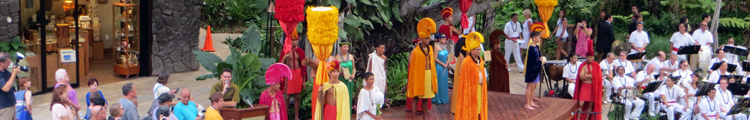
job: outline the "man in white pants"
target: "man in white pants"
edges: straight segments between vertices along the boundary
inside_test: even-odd
[[[679,79],[680,78],[675,78],[677,79],[669,79],[665,81],[666,85],[659,87],[657,91],[661,93],[661,98],[662,102],[661,107],[663,109],[667,112],[667,116],[668,120],[674,120],[675,112],[679,113],[683,113],[686,109],[685,106],[681,105],[677,102],[678,98],[682,98],[686,95],[685,94],[684,90],[680,87],[675,87],[675,81]]]
[[[726,78],[721,78],[720,81],[719,87],[715,89],[717,89],[717,93],[715,97],[716,101],[718,101],[721,110],[719,115],[721,119],[727,120],[731,120],[735,119],[742,120],[740,119],[745,118],[747,117],[741,114],[733,115],[726,116],[728,115],[726,115],[735,104],[735,100],[733,94],[727,89],[728,85],[728,79]]]
[[[602,73],[603,75],[603,86],[605,89],[605,93],[603,97],[606,99],[604,102],[606,104],[612,101],[610,97],[612,95],[613,89],[612,91],[613,86],[612,82],[613,82],[615,73],[612,71],[615,69],[613,65],[613,64],[615,60],[615,55],[612,53],[608,53],[606,58],[600,62],[600,65],[603,71]]]
[[[505,25],[504,31],[507,36],[506,40],[505,41],[505,57],[506,61],[510,62],[510,55],[513,54],[516,63],[519,69],[519,72],[523,72],[524,68],[523,62],[521,57],[519,44],[518,41],[523,39],[519,37],[521,33],[522,29],[521,25],[518,21],[518,17],[516,13],[513,13],[511,16],[512,20]],[[511,71],[510,68],[507,70]]]
[[[708,63],[711,58],[711,52],[714,50],[711,48],[711,44],[715,42],[714,41],[712,34],[708,29],[708,27],[707,22],[702,22],[700,25],[700,29],[694,31],[692,35],[693,39],[701,45],[701,50],[699,53],[699,62],[698,67],[701,68],[708,69],[707,66],[709,66],[709,63]]]
[[[637,73],[636,82],[637,86],[644,87],[648,85],[648,84],[652,82],[656,82],[658,80],[653,76],[660,73],[656,70],[655,66],[652,64],[647,64],[646,66],[646,70]],[[655,103],[655,98],[656,98],[661,95],[660,94],[659,92],[651,92],[643,94],[642,93],[642,97],[646,98],[648,101],[649,105],[649,116],[655,116],[655,115],[658,111],[658,109]],[[663,79],[658,79],[661,80]]]
[[[636,83],[634,79],[625,75],[625,68],[622,66],[616,66],[617,76],[612,79],[614,79],[613,81],[614,87],[618,92],[621,97],[628,97],[627,94],[637,94],[636,91],[637,93]],[[639,118],[644,108],[645,104],[645,102],[639,98],[635,97],[631,98],[623,98],[620,102],[625,104],[626,108],[625,109],[625,116],[624,114],[625,119],[634,119]],[[635,110],[633,110],[634,105],[635,106]]]

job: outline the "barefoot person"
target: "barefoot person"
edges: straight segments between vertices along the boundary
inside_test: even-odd
[[[578,79],[576,82],[576,86],[577,86],[574,99],[578,101],[577,106],[579,111],[583,112],[576,114],[576,120],[583,118],[587,120],[592,119],[598,120],[601,119],[602,92],[598,90],[602,90],[602,72],[599,64],[594,61],[594,54],[592,50],[586,54],[586,61],[580,67],[578,74]]]
[[[326,69],[329,73],[330,78],[328,82],[322,84],[317,92],[321,92],[317,95],[320,95],[318,101],[316,101],[316,105],[315,116],[314,120],[351,120],[349,97],[350,98],[347,86],[342,82],[338,79],[340,72],[340,67],[338,61],[332,61]]]
[[[428,44],[431,40],[431,36],[435,33],[435,25],[433,20],[429,18],[424,18],[418,23],[417,30],[419,34],[421,41],[419,45],[414,49],[410,56],[409,65],[410,66],[409,70],[407,90],[406,97],[408,98],[415,99],[411,102],[417,102],[421,100],[429,101],[429,99],[434,97],[437,92],[437,80],[435,68],[435,56],[432,47]],[[423,119],[427,119],[429,111],[427,107],[429,105],[422,105]],[[412,114],[415,119],[419,117],[416,114],[416,107],[417,103],[412,103]],[[429,104],[429,102],[425,102],[423,103]]]
[[[484,41],[483,36],[477,32],[472,32],[465,36],[466,38],[466,46],[462,48],[470,54],[470,56],[462,62],[462,67],[461,72],[465,76],[461,77],[462,85],[461,89],[457,89],[458,94],[463,96],[457,99],[457,104],[464,108],[460,109],[457,109],[455,116],[455,120],[487,120],[487,89],[487,83],[484,72],[484,61],[479,56],[481,52],[480,44]]]
[[[541,41],[540,32],[532,32],[531,35],[532,40],[529,47],[527,55],[526,64],[527,66],[525,70],[525,81],[527,84],[526,93],[525,91],[526,98],[525,103],[526,101],[525,108],[531,110],[535,110],[534,106],[535,107],[539,107],[533,101],[533,93],[536,86],[540,79],[540,74],[542,65],[545,60],[541,55],[540,50],[538,45]]]
[[[280,90],[285,91],[288,95],[293,97],[287,97],[287,101],[289,101],[289,98],[294,98],[294,109],[295,119],[299,119],[299,109],[301,98],[299,93],[303,90],[305,86],[304,84],[307,80],[307,66],[302,62],[306,60],[306,58],[304,50],[298,47],[298,43],[299,39],[297,32],[292,32],[292,39],[291,43],[292,51],[287,52],[283,52],[280,54],[281,58],[279,62],[288,65],[292,72],[292,79],[285,83],[282,81]]]

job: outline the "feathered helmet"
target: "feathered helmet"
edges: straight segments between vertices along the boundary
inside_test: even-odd
[[[446,18],[451,16],[453,13],[453,9],[449,7],[445,7],[447,8],[442,9],[441,14],[442,18]]]
[[[418,34],[420,38],[429,38],[432,34],[436,33],[436,26],[434,21],[430,18],[423,18],[418,22],[417,29]]]
[[[482,35],[478,32],[472,32],[468,34],[462,36],[467,39],[465,41],[465,45],[462,49],[466,51],[466,52],[470,52],[473,49],[481,46],[481,42],[482,44],[484,41],[484,39]]]
[[[291,69],[286,65],[285,64],[277,63],[272,65],[267,69],[265,76],[267,86],[268,85],[273,85],[278,84],[282,82],[282,77],[286,77],[288,79],[292,79]]]
[[[334,62],[329,62],[329,65],[326,66],[327,70],[327,72],[332,72],[330,71],[335,70],[339,71],[340,69],[340,65],[338,61],[332,61]]]
[[[299,36],[296,30],[296,29],[292,31],[290,36],[292,40],[299,40]]]

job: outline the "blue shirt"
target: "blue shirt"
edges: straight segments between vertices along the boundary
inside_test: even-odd
[[[175,105],[174,107],[173,114],[180,120],[195,120],[198,114],[197,108],[194,102],[190,101],[189,100],[188,105],[185,105],[181,102]]]
[[[88,92],[86,95],[86,99],[87,107],[90,106],[91,106],[90,95],[92,93]],[[101,91],[97,90],[97,93],[100,94],[101,98],[104,99],[105,103],[105,105],[108,105],[108,102]]]
[[[15,93],[15,91],[13,87],[12,87],[7,91],[0,90],[0,109],[3,109],[9,107],[14,107],[16,103],[16,100],[14,95]],[[11,73],[7,70],[3,71],[0,71],[0,87],[1,87],[5,86],[11,76]]]

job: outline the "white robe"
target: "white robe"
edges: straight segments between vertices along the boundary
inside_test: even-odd
[[[380,88],[384,88],[379,90],[383,93],[385,93],[385,91],[387,79],[385,67],[385,60],[384,60],[375,53],[377,52],[374,52],[369,55],[370,59],[369,58],[367,69],[365,70],[370,70],[371,68],[371,71],[366,71],[368,72],[372,72],[374,76],[375,79],[374,86]],[[367,86],[367,83],[363,81],[363,85]]]
[[[373,103],[373,94],[382,90],[377,87],[374,87],[373,89],[369,91],[364,89],[361,89],[359,93],[357,104],[357,111],[356,109],[357,120],[375,120],[364,112],[369,111],[373,114],[378,114],[374,111],[378,110],[378,107],[374,106],[374,104],[384,104],[382,103]]]

